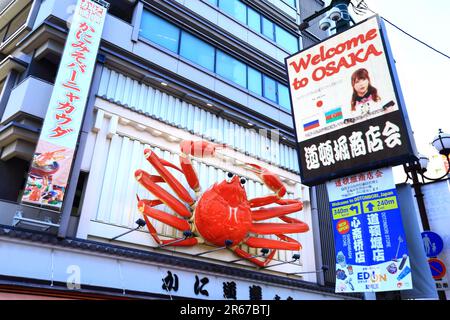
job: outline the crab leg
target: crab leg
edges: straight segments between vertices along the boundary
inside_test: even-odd
[[[269,170],[262,167],[258,165],[250,163],[245,163],[245,168],[255,173],[263,182],[269,189],[275,192],[275,194],[268,195],[261,197],[250,199],[249,202],[251,207],[257,207],[275,203],[281,199],[286,193],[286,189],[284,185],[279,178],[279,177]]]
[[[142,170],[138,170],[135,172],[135,176],[138,182],[170,208],[180,215],[186,218],[191,218],[191,212],[185,207],[183,203],[182,203],[156,183],[154,176],[153,176]]]
[[[276,252],[276,250],[272,250],[266,258],[265,260],[261,260],[255,257],[247,252],[243,250],[238,247],[235,247],[231,249],[239,256],[248,260],[261,267],[264,267],[271,262]]]
[[[169,246],[167,245],[178,246],[192,246],[197,244],[198,240],[195,238],[190,238],[183,240],[181,240],[182,238],[168,240],[164,240],[160,239],[155,228],[154,228],[152,224],[146,215],[143,215],[144,219],[146,222],[148,228],[151,235],[154,239],[159,245],[164,245]]]
[[[196,192],[200,192],[200,186],[198,176],[193,165],[191,161],[191,156],[199,157],[201,158],[214,156],[216,149],[224,148],[226,145],[220,145],[211,143],[204,141],[195,141],[185,140],[180,143],[181,156],[180,154],[180,165],[182,170],[186,177],[188,183],[191,188]]]
[[[255,221],[259,221],[276,217],[284,216],[284,215],[302,210],[303,206],[303,202],[296,200],[290,204],[288,204],[276,207],[264,208],[252,211],[252,219]]]
[[[309,230],[309,226],[305,223],[299,220],[293,218],[285,217],[280,217],[280,219],[288,223],[255,223],[251,226],[249,231],[259,234],[267,234],[295,233],[306,232]]]
[[[197,238],[190,238],[183,240],[179,239],[169,240],[164,240],[160,239],[158,235],[156,230],[151,222],[148,217],[151,217],[161,222],[166,223],[179,230],[183,231],[189,230],[190,226],[188,222],[184,220],[174,216],[162,211],[153,208],[151,207],[156,206],[163,203],[159,200],[140,200],[138,196],[138,206],[139,210],[143,215],[145,221],[150,234],[153,238],[159,245],[163,245],[184,246],[192,246],[198,243]]]
[[[143,200],[138,203],[138,208],[141,213],[162,222],[171,226],[181,231],[189,230],[191,225],[185,220],[163,211],[153,208],[145,203]]]
[[[301,244],[296,240],[282,234],[275,235],[282,240],[277,240],[261,238],[251,237],[246,240],[245,244],[251,247],[258,248],[278,249],[285,250],[292,250],[297,251],[302,248]]]
[[[153,166],[160,175],[161,177],[172,189],[181,199],[191,205],[194,203],[194,199],[190,195],[188,191],[183,187],[181,183],[176,180],[176,178],[164,167],[167,166],[167,162],[162,162],[160,158],[150,149],[146,149],[144,152],[146,158]],[[171,165],[172,169],[175,166]],[[177,169],[181,171],[178,167]]]

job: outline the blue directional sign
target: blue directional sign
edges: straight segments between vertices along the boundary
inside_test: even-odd
[[[422,232],[422,238],[426,255],[426,256],[430,258],[432,257],[436,257],[442,252],[443,248],[443,241],[442,239],[437,233],[429,231],[424,231],[426,232]]]
[[[327,183],[327,187],[333,224],[336,255],[336,292],[375,292],[412,289],[412,281],[410,261],[393,175],[391,168],[387,168],[361,173],[341,179],[333,180]]]
[[[367,208],[369,212],[372,212],[374,207],[376,206],[370,202],[366,205],[366,209]]]

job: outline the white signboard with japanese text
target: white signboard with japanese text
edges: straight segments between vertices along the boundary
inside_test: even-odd
[[[59,211],[62,206],[83,118],[91,83],[104,24],[107,12],[107,8],[92,0],[78,0],[57,75],[49,105],[32,162],[22,199],[24,203],[43,206]]]
[[[304,50],[286,59],[286,64],[289,76],[291,100],[300,158],[302,182],[308,185],[317,184],[336,177],[388,165],[387,161],[398,161],[413,154],[405,113],[401,108],[402,100],[399,96],[399,88],[395,80],[395,68],[391,64],[392,59],[384,32],[377,17],[373,17],[310,48]]]
[[[397,193],[391,168],[360,173],[355,175],[334,180],[327,183],[335,239],[336,261],[336,292],[373,292],[412,289],[411,265],[401,215]]]

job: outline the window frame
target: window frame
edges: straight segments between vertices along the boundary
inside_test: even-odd
[[[143,11],[146,11],[178,29],[178,36],[177,51],[175,52],[168,48],[145,37],[141,33],[141,27],[143,19],[141,19],[139,29],[140,27],[139,38],[142,41],[150,43],[148,44],[156,45],[164,49],[169,54],[178,56],[178,58],[186,61],[207,72],[211,72],[229,82],[235,86],[237,86],[246,90],[248,94],[256,96],[260,99],[266,100],[271,103],[275,104],[276,108],[287,113],[291,113],[291,109],[281,105],[280,102],[278,86],[281,85],[286,86],[286,85],[265,73],[250,65],[240,59],[208,42],[177,25],[166,19],[156,14],[148,8],[143,8]],[[212,70],[193,61],[188,58],[181,55],[181,41],[183,32],[213,47],[214,51],[214,65]],[[245,66],[245,86],[222,75],[217,72],[217,64],[218,52],[221,52],[225,55],[241,63]],[[261,94],[255,92],[249,89],[249,69],[252,69],[258,72],[261,76]],[[275,86],[274,95],[275,99],[273,100],[266,96],[266,77],[273,81]],[[267,18],[273,25],[273,31],[275,36],[275,24]],[[259,16],[262,20],[262,15]],[[288,97],[290,101],[290,95]]]
[[[183,29],[169,21],[151,11],[152,10],[144,9],[143,12],[139,27],[139,30],[138,37],[146,40],[151,42],[151,43],[156,45],[169,51],[172,53],[179,55],[180,50],[181,34],[183,30]],[[155,17],[174,27],[178,30],[177,40],[176,46],[176,50],[174,51],[166,46],[144,36],[142,32],[142,25],[145,20],[144,16],[146,12]]]
[[[32,9],[32,6],[33,2],[31,2],[28,4],[10,20],[1,30],[5,30],[4,34],[3,35],[1,39],[0,37],[0,44],[2,44],[6,42],[11,38],[13,37],[15,33],[25,26],[26,26]],[[27,12],[26,15],[25,21],[16,29],[10,34],[9,35],[12,22],[16,20],[22,13]]]
[[[205,69],[215,73],[216,69],[216,64],[217,48],[211,44],[194,35],[191,33],[180,28],[180,34],[179,41],[178,50],[177,54],[181,57]],[[181,51],[182,49],[182,45],[183,33],[188,35],[188,36],[192,37],[197,40],[204,43],[209,46],[213,49],[213,53],[212,70],[207,67],[190,59],[187,57],[182,55]]]

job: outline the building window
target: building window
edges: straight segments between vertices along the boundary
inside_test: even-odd
[[[142,18],[140,33],[141,36],[170,50],[178,54],[178,46],[180,31],[180,29],[163,19],[153,14],[148,11],[144,10]]]
[[[278,101],[279,105],[283,107],[288,110],[290,110],[291,105],[290,104],[290,99],[288,87],[278,83],[277,86],[278,97]]]
[[[31,3],[26,7],[18,14],[1,30],[0,31],[0,43],[5,41],[9,38],[24,25],[25,25],[30,11],[31,9]]]
[[[247,24],[247,20],[246,5],[241,2],[238,0],[219,0],[219,8],[220,8],[224,11],[238,20],[244,24]]]
[[[258,71],[250,67],[248,67],[248,89],[254,93],[255,93],[262,96],[262,74]]]
[[[278,104],[285,109],[290,111],[289,93],[286,87],[272,78],[267,76],[237,59],[217,49],[213,46],[193,35],[173,25],[169,22],[147,11],[144,11],[140,33],[142,37],[158,44],[174,52],[198,65],[203,67],[221,76],[226,79],[247,89],[251,92],[264,97]]]
[[[263,94],[266,98],[275,102],[277,102],[277,97],[276,92],[277,88],[276,81],[273,79],[269,77],[264,75],[263,80],[263,87],[264,89]]]
[[[274,33],[274,25],[271,21],[264,17],[262,17],[262,34],[272,40],[275,40]]]
[[[246,65],[238,60],[218,50],[216,58],[216,73],[231,81],[244,87],[247,87],[247,82]]]
[[[136,2],[134,1],[128,1],[126,2],[122,0],[108,0],[109,4],[110,2],[110,7],[107,13],[118,18],[129,24],[133,23],[132,22],[134,9],[135,8],[135,4],[131,4],[131,2]]]
[[[259,32],[257,33],[261,32],[261,15],[254,10],[250,8],[249,7],[247,12],[248,16],[248,26],[254,31]]]
[[[203,41],[184,31],[182,31],[180,49],[180,55],[193,62],[210,70],[214,72],[215,48]]]
[[[296,0],[281,0],[290,6],[294,8],[296,8]]]
[[[275,42],[290,53],[294,53],[298,51],[298,38],[262,15],[239,0],[209,0],[207,1],[216,6],[218,2],[219,8],[242,23],[247,25],[250,29],[263,35]],[[295,0],[291,1],[287,1],[286,3],[295,7]]]
[[[281,47],[282,47],[288,51],[288,52],[293,53],[297,52],[299,48],[298,43],[298,39],[290,33],[276,25],[275,28],[275,35],[277,43],[279,43]]]

